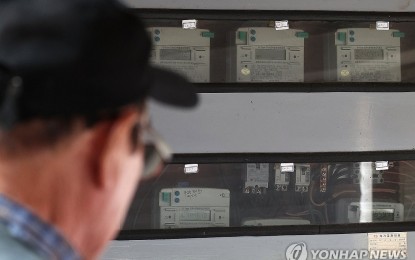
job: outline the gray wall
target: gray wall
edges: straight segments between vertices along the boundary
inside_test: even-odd
[[[415,93],[231,93],[224,94],[201,94],[201,105],[194,111],[183,111],[160,105],[155,102],[151,103],[150,109],[155,127],[167,139],[176,153],[193,153],[286,152],[316,152],[410,150],[415,149]]]
[[[310,0],[306,1],[302,0],[292,0],[288,1],[282,0],[224,0],[172,0],[168,1],[162,0],[154,0],[150,1],[138,0],[121,0],[126,3],[128,6],[136,8],[161,8],[184,9],[208,9],[255,10],[330,10],[341,11],[345,10],[354,11],[374,11],[397,12],[415,11],[415,5],[413,1],[409,0],[350,0],[346,1],[342,0]]]
[[[285,255],[286,248],[292,243],[301,242],[305,242],[307,246],[308,250],[329,249],[347,250],[358,249],[368,249],[368,243],[367,234],[350,234],[346,235],[325,235],[293,236],[261,237],[208,238],[198,239],[190,239],[134,241],[113,241],[102,258],[104,260],[126,259],[155,260],[238,260],[252,259],[261,260],[286,260]],[[408,233],[408,260],[415,260],[415,231]],[[310,251],[307,259],[312,259]]]

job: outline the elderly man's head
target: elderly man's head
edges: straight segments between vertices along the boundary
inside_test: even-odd
[[[0,7],[0,21],[0,192],[27,207],[44,220],[54,225],[84,257],[95,257],[102,249],[106,242],[114,236],[121,224],[136,185],[143,176],[145,146],[148,139],[152,136],[146,109],[146,100],[149,96],[169,104],[187,107],[194,106],[197,100],[191,86],[182,78],[172,73],[151,67],[148,63],[150,41],[141,21],[121,4],[111,0],[70,0],[31,0],[27,1],[9,1]],[[158,149],[165,149],[158,143]]]

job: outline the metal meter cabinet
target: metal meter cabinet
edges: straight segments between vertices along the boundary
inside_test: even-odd
[[[245,243],[243,237],[256,236],[248,243],[266,245],[266,241],[281,242],[284,236],[313,243],[306,235],[327,235],[320,249],[333,244],[329,234],[346,234],[356,236],[370,232],[406,232],[415,230],[415,118],[412,113],[415,109],[415,16],[410,12],[377,12],[214,10],[159,9],[136,9],[138,15],[145,19],[153,45],[151,60],[155,64],[180,72],[194,82],[200,94],[201,104],[195,111],[175,112],[154,102],[149,105],[155,126],[172,146],[175,153],[173,161],[166,166],[158,178],[141,183],[119,235],[118,240],[180,239],[181,248],[185,248],[184,242],[203,248],[203,242],[191,239],[204,238],[211,245],[224,241],[225,245],[237,241],[239,249]],[[182,20],[195,19],[196,23],[185,25]],[[229,259],[236,257],[218,246]],[[357,244],[367,238],[357,237]],[[155,244],[142,242],[150,247]]]

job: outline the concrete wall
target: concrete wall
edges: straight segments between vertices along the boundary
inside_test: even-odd
[[[285,236],[269,237],[244,237],[222,238],[180,239],[164,240],[130,241],[116,241],[112,242],[102,258],[104,260],[127,259],[131,260],[135,259],[146,260],[215,260],[243,260],[247,259],[270,260],[286,260],[286,249],[293,243],[304,242],[308,250],[308,259],[313,259],[310,250],[333,249],[341,250],[368,249],[368,235],[363,234],[331,235]],[[409,232],[407,237],[408,253],[407,259],[411,260],[415,259],[415,247],[411,245],[415,244],[415,232]]]

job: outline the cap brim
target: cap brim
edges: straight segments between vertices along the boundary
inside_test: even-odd
[[[188,108],[193,107],[198,103],[198,95],[197,97],[195,86],[192,84],[182,76],[176,73],[164,69],[152,67],[149,69],[149,73],[152,74],[152,85],[149,94],[149,96],[160,102],[171,105],[175,106],[184,107]]]

